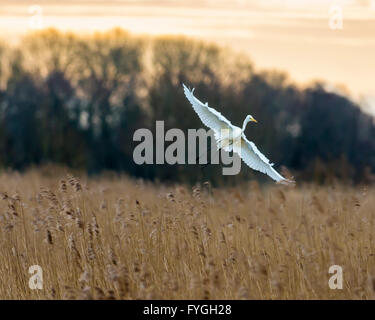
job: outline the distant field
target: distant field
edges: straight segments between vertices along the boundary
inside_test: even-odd
[[[1,244],[0,267],[0,299],[270,299],[373,299],[375,280],[375,189],[369,188],[298,186],[294,188],[275,186],[264,188],[252,182],[247,186],[228,189],[213,189],[207,184],[192,189],[186,186],[158,186],[124,177],[75,178],[57,170],[51,178],[34,169],[25,174],[5,173],[0,174],[0,240]],[[343,269],[343,290],[331,290],[328,285],[330,265],[340,265]],[[29,289],[29,268],[37,264],[43,269],[43,290]]]

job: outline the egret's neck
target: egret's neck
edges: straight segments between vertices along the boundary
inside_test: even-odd
[[[244,132],[246,128],[246,126],[249,121],[248,119],[245,119],[243,123],[242,130],[242,132]]]

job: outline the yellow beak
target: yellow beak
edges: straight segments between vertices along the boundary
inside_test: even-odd
[[[257,122],[258,121],[253,118],[252,118],[249,120],[257,123]]]

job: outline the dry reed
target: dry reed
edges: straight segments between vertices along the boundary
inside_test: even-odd
[[[0,299],[323,299],[374,299],[375,257],[374,226],[375,220],[375,189],[369,188],[334,186],[329,187],[303,186],[288,188],[277,186],[260,187],[254,182],[237,188],[215,189],[207,183],[190,188],[185,186],[155,186],[149,183],[124,177],[81,178],[64,174],[54,177],[44,176],[39,170],[32,170],[24,174],[4,173],[0,174],[0,239],[2,251],[0,258]],[[341,265],[344,272],[344,289],[331,291],[328,286],[330,265]],[[28,285],[30,275],[27,271],[32,264],[43,268],[43,290],[31,290]]]

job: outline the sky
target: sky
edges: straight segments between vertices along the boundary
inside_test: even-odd
[[[375,0],[208,0],[65,0],[61,1],[49,0],[0,0],[0,37],[11,43],[19,42],[23,35],[37,28],[53,27],[66,31],[85,33],[108,30],[118,26],[137,34],[181,34],[202,39],[220,44],[248,54],[258,70],[265,69],[276,69],[288,72],[291,79],[301,85],[307,85],[313,81],[322,80],[328,83],[327,89],[344,92],[360,103],[365,110],[375,114]]]

